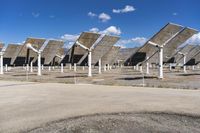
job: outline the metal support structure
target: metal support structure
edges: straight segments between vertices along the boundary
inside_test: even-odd
[[[29,71],[29,64],[26,64],[26,71]]]
[[[41,69],[44,70],[44,65],[43,66],[42,64]]]
[[[41,54],[42,50],[38,50],[33,47],[29,42],[27,45],[26,43],[26,46],[27,48],[32,50],[38,54],[38,71],[37,75],[40,76],[41,76]]]
[[[136,70],[136,66],[133,66],[133,69]]]
[[[163,47],[158,47],[159,49],[159,74],[158,78],[161,79],[163,79]]]
[[[140,68],[140,72],[143,72],[143,69],[141,64]]]
[[[139,69],[139,65],[137,63],[136,68],[137,72]]]
[[[49,71],[51,71],[51,66],[49,66]]]
[[[169,66],[169,70],[172,71],[172,64],[170,62]]]
[[[74,64],[74,72],[76,72],[77,71],[76,64],[75,62]]]
[[[4,74],[3,69],[3,52],[0,52],[0,74]]]
[[[61,73],[63,73],[64,72],[63,67],[63,63],[60,64]]]
[[[147,60],[146,64],[146,74],[149,74],[149,63]],[[149,57],[147,57],[147,59],[148,61]]]
[[[193,70],[195,70],[195,66],[193,64],[192,69]]]
[[[91,65],[92,61],[92,54],[90,49],[88,52],[88,76],[91,77],[92,75],[92,63]]]
[[[36,75],[41,76],[41,53],[42,52],[38,51],[38,74]]]
[[[73,65],[69,64],[69,70],[72,70],[72,66]]]
[[[99,70],[99,74],[103,73],[101,71],[101,67],[102,63],[101,65],[101,60],[100,58],[98,64]]]
[[[32,74],[33,70],[33,62],[31,60],[30,67],[30,71]]]
[[[183,69],[184,73],[187,73],[186,68],[186,64],[185,66],[186,62],[186,56],[187,55],[183,54]]]
[[[110,70],[110,66],[111,65],[107,64],[107,70]]]
[[[108,71],[106,69],[106,65],[104,65],[104,71]]]

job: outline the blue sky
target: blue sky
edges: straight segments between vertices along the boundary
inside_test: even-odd
[[[121,45],[128,47],[132,47],[142,44],[162,27],[169,22],[175,23],[194,28],[198,30],[200,29],[200,0],[0,0],[0,41],[7,43],[19,43],[24,41],[28,37],[53,38],[61,38],[73,42],[82,31],[88,31],[92,29],[93,31],[104,32],[114,34],[121,36]],[[198,34],[192,40],[200,42],[200,35]]]

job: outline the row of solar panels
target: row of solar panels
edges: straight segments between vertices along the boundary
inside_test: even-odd
[[[184,46],[186,47],[179,48],[185,42],[195,34],[199,31],[196,30],[188,27],[183,27],[183,26],[171,23],[168,23],[167,25],[163,27],[160,31],[147,41],[142,47],[130,49],[121,49],[121,51],[119,55],[118,60],[123,60],[125,64],[125,65],[129,65],[133,66],[138,64],[142,64],[145,62],[154,63],[158,64],[158,55],[159,47],[163,47],[163,63],[180,63],[183,59],[181,52],[187,55],[187,64],[196,64],[200,62],[200,50],[199,46],[187,45]]]
[[[147,41],[142,47],[138,48],[129,49],[130,53],[122,50],[120,54],[119,52],[120,48],[113,45],[119,40],[119,37],[115,36],[99,34],[98,33],[84,32],[81,34],[72,47],[68,50],[63,49],[64,42],[61,40],[49,40],[38,38],[28,38],[23,45],[17,45],[11,44],[5,49],[4,56],[4,64],[13,65],[15,64],[17,66],[25,64],[30,64],[30,62],[37,63],[37,53],[27,47],[27,44],[29,44],[35,49],[41,52],[42,60],[42,64],[47,65],[57,64],[64,63],[76,63],[79,65],[87,65],[88,61],[88,50],[92,50],[92,65],[96,65],[101,58],[102,65],[115,63],[117,59],[119,60],[123,60],[125,65],[132,65],[141,64],[147,61],[151,63],[157,63],[158,55],[158,47],[163,47],[164,52],[163,61],[165,63],[169,63],[180,62],[182,58],[181,58],[179,53],[183,50],[187,49],[187,60],[194,58],[194,63],[200,62],[199,53],[199,47],[195,46],[193,48],[189,45],[178,51],[177,50],[184,42],[197,33],[197,30],[172,23],[168,23],[167,25],[163,27],[160,31]],[[1,47],[3,48],[3,44]]]
[[[37,59],[38,54],[34,51],[28,48],[27,45],[32,45],[30,46],[37,50],[41,52],[42,62],[42,64],[47,65],[57,64],[64,63],[76,63],[79,65],[87,65],[87,58],[88,54],[87,50],[82,48],[81,46],[77,45],[77,43],[83,44],[84,46],[85,47],[92,50],[92,64],[94,65],[98,63],[99,59],[103,60],[102,61],[102,65],[108,64],[112,64],[114,63],[120,48],[113,45],[119,40],[119,37],[115,36],[107,35],[103,35],[96,33],[87,32],[83,32],[74,44],[69,50],[64,49],[63,47],[64,43],[62,40],[48,40],[40,38],[27,38],[27,39],[23,45],[9,44],[3,51],[3,44],[1,44],[1,48],[4,53],[4,64],[11,65],[20,66],[26,64],[30,64],[31,61],[36,66],[38,57]]]

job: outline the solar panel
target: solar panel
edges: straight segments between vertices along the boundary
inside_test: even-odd
[[[88,48],[92,47],[92,46],[95,42],[100,36],[100,34],[96,33],[87,32],[83,32],[77,40],[79,43]],[[77,44],[75,43],[70,50],[71,52],[69,56],[70,56],[70,62],[77,63],[87,51],[83,48],[79,46],[75,45]]]
[[[157,46],[161,46],[166,43],[170,39],[183,29],[183,27],[179,25],[170,23],[169,23],[165,26],[156,34],[148,41],[139,49],[138,50],[135,54],[133,54],[132,58],[131,56],[130,64],[135,65],[139,63],[139,62],[143,62],[146,58],[146,57],[150,57],[158,51],[158,49],[156,47],[149,43],[149,42],[153,42],[154,43],[159,45]],[[152,61],[155,62],[155,60]],[[157,59],[156,57],[155,59]]]
[[[167,43],[164,47],[164,54],[163,58],[164,56],[163,62],[172,63],[174,63],[169,61],[169,60],[171,56],[171,54],[172,56],[174,52],[175,53],[177,48],[187,40],[195,34],[197,33],[197,31],[193,29],[189,28],[187,28],[187,27],[183,29],[180,33]]]
[[[37,53],[36,53],[33,51],[28,49],[26,45],[29,43],[33,46],[31,47],[33,47],[38,50],[40,49],[46,40],[47,39],[33,38],[27,38],[27,39],[21,49],[18,55],[18,57],[24,57],[26,58],[25,61],[22,62],[26,63],[30,63],[30,61],[35,60],[33,59],[37,58]]]
[[[131,55],[135,53],[136,53],[136,52],[139,48],[140,47],[136,47],[134,48],[121,48],[118,55],[117,59],[121,61],[126,65],[130,65],[128,64],[126,64],[127,61],[128,63],[131,58]]]
[[[115,46],[111,46],[113,47],[108,51],[110,52],[108,52],[103,56],[101,60],[102,64],[103,65],[104,65],[108,64],[113,65],[116,60],[118,54],[120,49],[120,47]]]
[[[191,65],[195,65],[200,63],[200,46],[197,46],[195,52],[193,54],[192,58],[190,58],[190,60],[189,60],[189,58],[187,57],[187,60],[186,60],[187,63],[186,63],[186,66],[187,64],[190,65],[189,61],[191,61],[192,62],[192,60],[194,61],[194,64],[191,63]],[[196,53],[195,53],[196,52]]]
[[[182,54],[186,55],[186,57],[188,57],[190,53],[191,52],[195,52],[193,51],[197,48],[196,47],[195,45],[185,45],[187,46],[183,47],[184,48],[179,51],[178,52],[174,57],[175,58],[175,62],[178,63],[183,63],[183,55]]]
[[[105,55],[112,47],[119,39],[119,37],[115,36],[108,35],[104,35],[102,39],[101,37],[101,40],[97,43],[96,44],[94,48],[93,50],[92,48],[92,65],[95,65],[99,60],[99,59],[103,57],[103,55]],[[81,64],[87,56],[87,52],[86,55],[82,57],[82,59],[77,63],[80,64]]]
[[[49,40],[48,44],[46,46],[42,52],[42,58],[44,58],[44,64],[46,64],[46,65],[50,63],[56,55],[57,52],[59,48],[61,48],[64,44],[64,42],[59,40]]]
[[[22,45],[14,44],[9,44],[6,49],[4,53],[4,58],[10,58],[10,63],[9,64],[13,65],[14,62],[17,57],[17,54],[18,56],[20,49],[21,51]]]
[[[65,48],[59,48],[57,51],[55,59],[55,62],[57,62],[57,64],[60,64],[65,57],[67,53],[66,54]],[[62,57],[64,58],[59,58]]]

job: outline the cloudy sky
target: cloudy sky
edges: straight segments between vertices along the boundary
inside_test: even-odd
[[[120,36],[121,40],[117,44],[124,47],[132,47],[141,45],[162,27],[169,22],[171,22],[190,27],[200,30],[200,0],[0,0],[0,41],[6,43],[19,43],[24,41],[28,37],[51,38],[66,40],[69,45],[79,36],[81,32],[86,31],[96,32],[110,34]],[[192,43],[200,43],[200,34],[196,34],[190,41]]]

